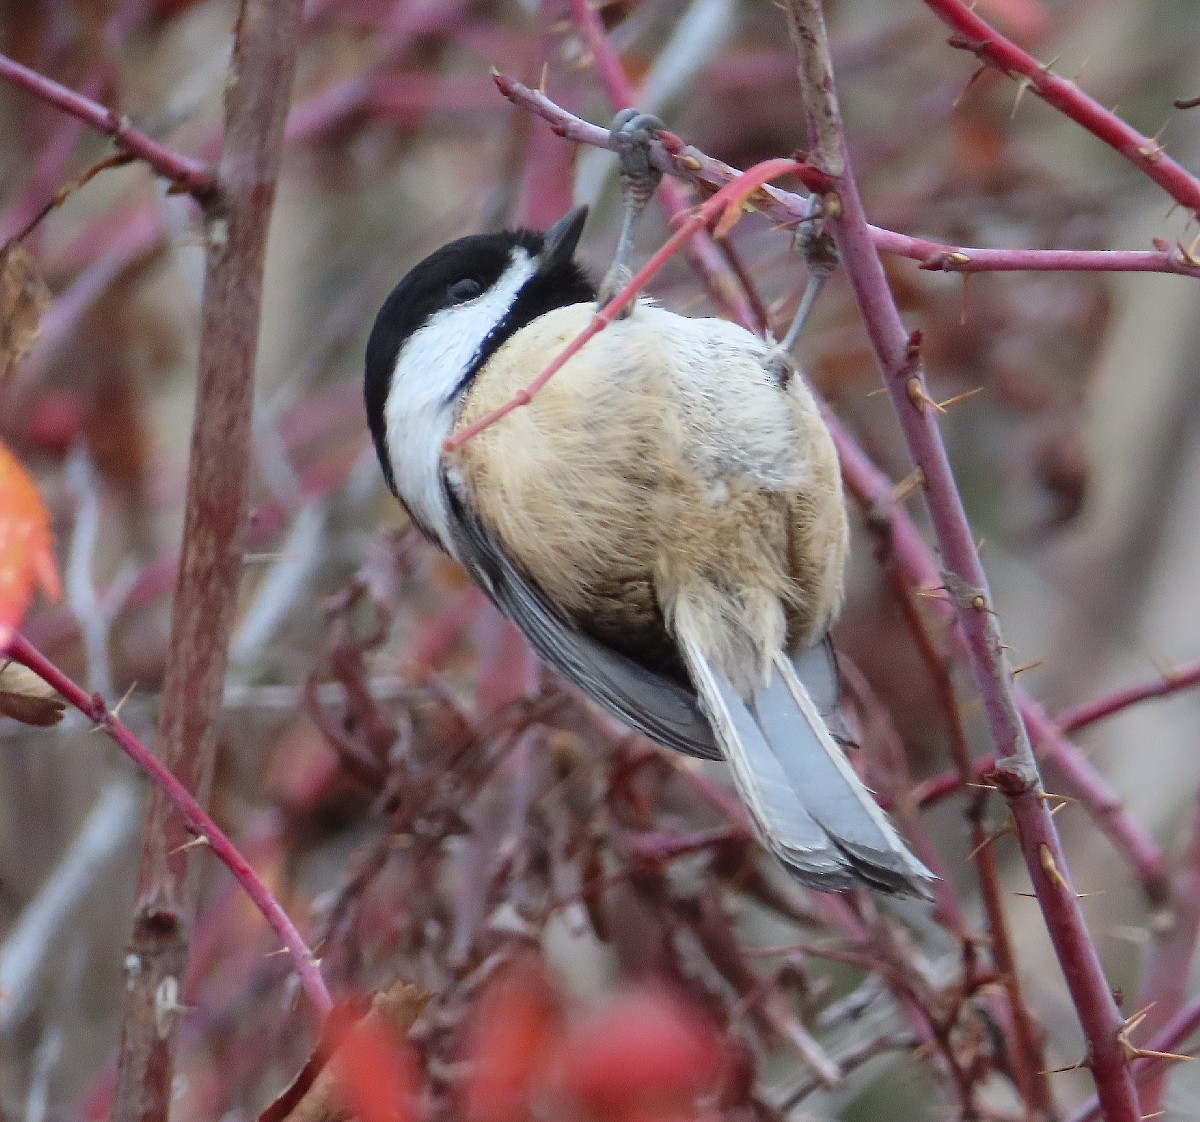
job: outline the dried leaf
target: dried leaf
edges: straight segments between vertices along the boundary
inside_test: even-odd
[[[745,210],[740,199],[730,202],[723,210],[720,218],[713,230],[713,238],[718,239],[723,238],[744,215]]]
[[[6,379],[19,363],[30,351],[39,334],[41,318],[49,306],[50,295],[35,261],[29,253],[17,244],[0,253],[0,382]]]
[[[25,724],[47,727],[56,724],[61,720],[66,704],[54,689],[26,667],[11,661],[0,663],[0,715],[6,716]]]
[[[4,646],[8,635],[20,622],[32,596],[34,586],[39,585],[50,597],[58,597],[59,579],[54,559],[48,516],[36,486],[13,455],[0,443],[0,647]]]

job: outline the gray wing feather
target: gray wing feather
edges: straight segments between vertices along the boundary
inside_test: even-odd
[[[447,487],[451,531],[457,557],[502,612],[522,631],[540,657],[626,724],[661,743],[691,755],[716,759],[721,754],[693,693],[678,684],[656,674],[572,627],[536,584],[526,577]]]

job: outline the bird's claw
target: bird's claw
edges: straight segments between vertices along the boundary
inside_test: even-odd
[[[631,194],[640,197],[642,207],[660,184],[663,173],[652,163],[650,146],[665,129],[663,122],[655,115],[629,108],[617,113],[609,127],[612,145],[618,156],[624,191],[628,199]]]
[[[600,287],[598,299],[601,306],[607,303],[631,281],[633,274],[629,263],[633,253],[633,228],[662,179],[662,173],[651,161],[651,145],[664,128],[663,122],[655,116],[631,108],[623,110],[615,116],[610,127],[612,145],[618,156],[621,180],[621,190],[625,212],[614,260]],[[632,307],[630,302],[619,313],[620,318],[628,315]]]

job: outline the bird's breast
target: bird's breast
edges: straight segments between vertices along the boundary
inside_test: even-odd
[[[796,590],[790,575],[794,498],[805,491],[810,472],[796,423],[796,406],[763,370],[764,344],[723,321],[686,319],[654,308],[641,307],[590,340],[526,406],[517,409],[460,447],[449,465],[449,476],[514,561],[579,625],[620,650],[649,652],[644,661],[672,662],[676,656],[663,624],[664,608],[677,588],[698,580],[715,587],[753,586],[789,602]],[[507,400],[541,371],[591,320],[593,304],[558,309],[539,318],[506,342],[472,380],[455,425],[459,430]]]

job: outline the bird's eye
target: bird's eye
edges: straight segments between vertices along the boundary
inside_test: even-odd
[[[448,297],[454,303],[461,303],[473,299],[482,292],[482,286],[479,281],[472,278],[463,278],[451,284],[447,290]]]

